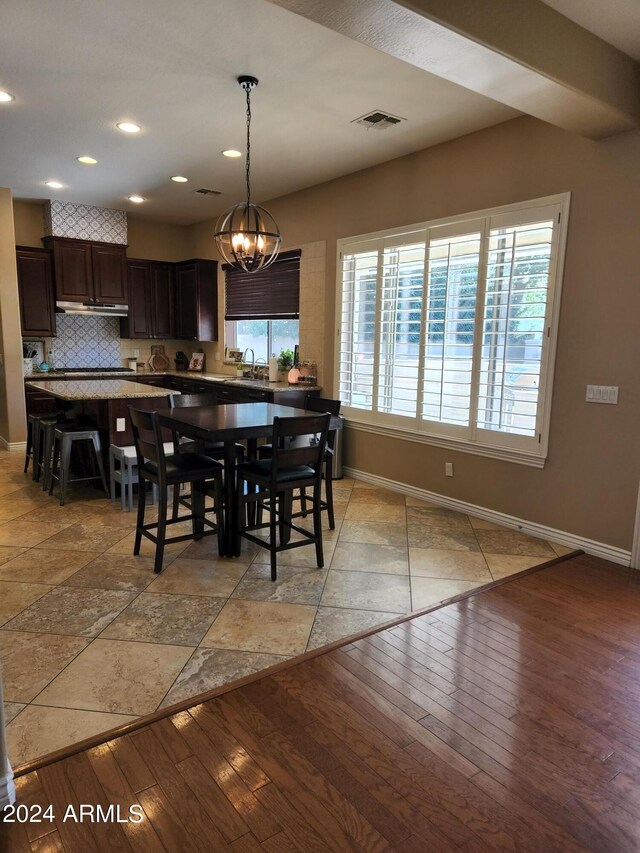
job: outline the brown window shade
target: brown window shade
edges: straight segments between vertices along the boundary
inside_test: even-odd
[[[262,319],[299,319],[299,278],[301,249],[282,253],[267,269],[250,274],[238,270],[228,265],[224,265],[225,275],[225,320]]]

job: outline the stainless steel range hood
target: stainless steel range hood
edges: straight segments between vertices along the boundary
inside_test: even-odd
[[[56,313],[72,314],[90,316],[123,317],[128,316],[128,305],[115,304],[95,302],[85,302],[87,303],[58,301],[56,304]]]

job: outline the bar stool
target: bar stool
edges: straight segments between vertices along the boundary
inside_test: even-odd
[[[27,473],[30,459],[32,460],[32,478],[35,482],[39,481],[42,465],[41,460],[42,456],[41,452],[42,448],[41,439],[42,427],[47,423],[55,424],[57,421],[57,416],[53,414],[30,414],[28,417],[28,428],[26,452],[25,458],[24,473]]]
[[[109,495],[103,464],[99,431],[95,429],[89,429],[81,430],[58,425],[54,429],[53,459],[50,477],[49,495],[53,494],[54,483],[57,479],[60,484],[60,505],[63,506],[65,502],[66,490],[69,483],[89,481],[100,479],[106,494]],[[69,479],[69,476],[72,444],[77,441],[88,441],[92,443],[99,474],[93,476]]]
[[[109,450],[109,463],[111,500],[116,502],[116,483],[120,483],[121,499],[121,508],[123,512],[127,508],[130,512],[133,508],[133,485],[139,483],[136,450],[134,445],[128,446],[118,446],[111,444]],[[157,486],[152,483],[152,505],[157,502]],[[173,453],[173,442],[165,442],[165,453]]]

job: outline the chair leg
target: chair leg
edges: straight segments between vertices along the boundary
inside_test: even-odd
[[[32,439],[32,481],[39,482],[41,471],[41,457],[40,459],[41,450],[40,441],[41,425],[37,420],[33,422]]]
[[[142,537],[142,528],[144,524],[146,497],[146,490],[140,487],[138,495],[138,504],[135,539],[133,552],[135,556],[139,555]]]
[[[270,497],[271,512],[270,515],[270,539],[269,543],[270,547],[270,557],[271,579],[274,582],[277,578],[277,562],[276,541],[276,535],[277,527],[276,520],[277,518],[276,509],[278,501],[278,496],[273,493]]]
[[[301,510],[304,518],[307,514],[307,503],[306,488],[302,487],[300,490]]]
[[[59,467],[60,445],[60,440],[54,436],[53,453],[53,458],[50,477],[49,489],[48,493],[51,497],[53,493],[54,484],[56,473],[59,479],[60,476]]]
[[[120,491],[121,511],[125,511],[127,496],[127,491],[129,487],[128,482],[128,470],[126,464],[126,460],[122,459],[120,463]]]
[[[52,428],[48,426],[41,432],[41,440],[43,460],[42,490],[46,492],[49,488],[51,476],[51,470],[52,444],[54,433]]]
[[[325,465],[325,486],[327,511],[329,526],[331,530],[335,529],[335,523],[333,499],[333,488],[332,484],[333,480],[332,471],[332,457],[328,454]]]
[[[99,473],[105,493],[108,497],[109,491],[105,475],[101,444],[100,438],[97,434],[93,436],[92,441],[95,452],[96,461]]]
[[[316,550],[317,564],[318,568],[324,568],[324,563],[322,537],[321,481],[314,486],[313,495],[313,512],[314,534],[316,538]]]
[[[28,425],[28,430],[26,450],[25,459],[24,469],[24,473],[27,473],[29,463],[32,452],[33,434],[33,422],[29,420]]]
[[[67,483],[70,471],[71,447],[71,442],[66,435],[63,435],[61,442],[62,446],[60,456],[59,480],[60,484],[60,506],[63,506],[65,502]]]
[[[168,490],[166,486],[160,488],[159,493],[158,516],[158,526],[156,532],[157,539],[154,566],[154,572],[157,574],[161,573],[164,553],[167,515]]]
[[[178,519],[179,509],[179,505],[181,490],[181,484],[175,484],[172,489],[173,495],[172,520]]]
[[[110,449],[109,456],[110,487],[110,498],[113,503],[116,499],[115,476],[115,457],[114,453]]]
[[[224,556],[224,531],[223,508],[223,494],[222,477],[220,476],[215,479],[214,491],[215,511],[216,524],[218,529],[217,533],[219,556]]]
[[[195,539],[201,539],[204,532],[204,524],[206,501],[205,481],[191,482],[191,497],[192,513],[194,517],[192,521],[192,531]]]
[[[133,474],[133,467],[129,463],[127,466],[127,476],[128,498],[128,511],[132,511],[133,507],[133,486],[135,482]],[[138,487],[140,488],[142,486],[138,478]]]

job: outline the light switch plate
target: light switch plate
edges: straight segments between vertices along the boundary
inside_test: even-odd
[[[116,430],[117,432],[121,432],[125,431],[126,427],[125,422],[125,418],[117,418],[116,421]]]
[[[618,396],[619,386],[586,385],[586,402],[612,404],[614,405],[618,403]]]

